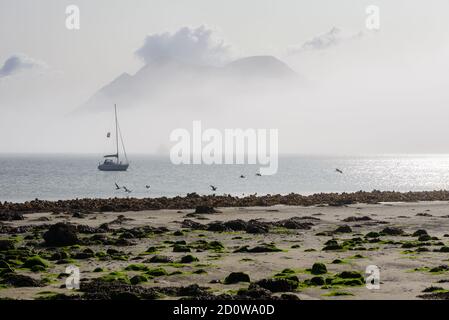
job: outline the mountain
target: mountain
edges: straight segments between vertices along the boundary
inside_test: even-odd
[[[263,87],[267,90],[298,82],[300,77],[283,62],[273,56],[254,56],[236,60],[222,67],[205,66],[189,64],[170,59],[162,59],[148,63],[133,75],[124,73],[103,87],[88,100],[81,108],[86,111],[99,110],[110,107],[115,103],[128,107],[155,105],[175,105],[192,103],[199,104],[206,104],[219,98],[220,94],[227,96],[244,93],[248,95],[255,94]]]

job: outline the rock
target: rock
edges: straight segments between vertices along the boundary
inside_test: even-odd
[[[299,283],[292,280],[285,279],[279,278],[281,279],[263,279],[256,282],[257,285],[268,290],[272,292],[285,292],[294,291],[297,287]]]
[[[18,212],[0,212],[0,221],[9,221],[20,220],[24,220],[23,214]]]
[[[352,231],[351,227],[347,225],[342,225],[344,226],[340,226],[333,232],[336,233],[351,233]]]
[[[151,246],[144,252],[149,253],[155,253],[157,252],[157,248],[153,246]]]
[[[172,263],[173,261],[173,259],[167,256],[161,255],[156,255],[152,257],[148,260],[151,263]]]
[[[418,229],[420,230],[415,231],[412,236],[415,237],[423,236],[424,235],[428,235],[427,231],[423,229]]]
[[[222,222],[213,222],[209,224],[208,225],[207,229],[208,231],[219,232],[226,232],[233,231],[230,227],[226,226],[226,224]]]
[[[14,272],[14,271],[11,267],[6,261],[2,260],[0,260],[0,278],[3,274],[10,273]]]
[[[184,245],[179,244],[175,244],[173,247],[173,252],[191,252],[191,249],[188,247]]]
[[[370,232],[366,234],[365,237],[368,238],[376,238],[380,237],[380,234],[377,232]]]
[[[445,291],[441,292],[435,292],[418,296],[418,297],[423,299],[440,300],[449,300],[449,292]]]
[[[315,275],[319,275],[327,273],[327,269],[325,265],[326,264],[320,263],[314,263],[311,270],[311,273]]]
[[[194,262],[199,261],[199,259],[191,255],[185,255],[187,256],[183,256],[180,260],[181,263],[190,263]]]
[[[153,288],[145,288],[141,286],[137,285],[132,285],[120,282],[115,281],[111,282],[106,282],[99,279],[94,279],[89,281],[83,282],[80,283],[80,291],[85,293],[83,298],[89,300],[102,300],[121,299],[125,299],[125,300],[129,298],[133,299],[138,298],[148,300],[152,300],[158,298],[160,294],[157,289]],[[128,295],[129,292],[132,295]]]
[[[340,250],[344,248],[335,240],[330,240],[325,243],[325,248],[324,246],[323,251],[327,251]]]
[[[284,294],[280,294],[282,295],[280,296],[282,300],[300,300],[300,299],[297,295],[293,294],[289,294],[283,293]]]
[[[34,256],[29,258],[23,263],[22,267],[26,268],[30,268],[30,269],[36,266],[40,266],[44,268],[44,269],[48,267],[49,265],[49,263],[40,257],[38,256]]]
[[[325,282],[323,278],[324,277],[319,276],[315,277],[314,277],[307,281],[311,285],[320,286],[325,284]]]
[[[249,285],[248,289],[240,289],[237,293],[238,296],[244,298],[248,298],[260,300],[264,300],[271,299],[272,297],[271,291],[268,290],[257,285],[253,283]]]
[[[432,240],[432,237],[429,235],[422,235],[418,237],[418,241],[419,241],[423,242]]]
[[[207,226],[203,224],[199,223],[189,219],[185,219],[181,224],[182,227],[185,228],[189,228],[195,230],[206,230],[207,228]]]
[[[442,271],[447,271],[449,270],[449,266],[447,265],[441,265],[437,267],[435,267],[429,270],[429,272],[433,273],[444,272]]]
[[[343,279],[363,279],[363,275],[359,272],[355,271],[343,271],[336,276]]]
[[[5,239],[6,240],[0,240],[0,251],[2,251],[13,250],[15,247],[15,242],[13,240],[9,240]]]
[[[58,252],[54,252],[49,259],[49,260],[54,261],[64,259],[68,259],[69,257],[68,253],[64,251],[56,251]]]
[[[366,216],[351,216],[353,217],[348,217],[342,220],[345,222],[353,222],[368,221],[373,220],[370,217]]]
[[[35,266],[31,267],[31,271],[34,272],[42,272],[46,271],[46,268],[44,266],[40,265],[33,265]]]
[[[334,200],[329,202],[328,205],[331,206],[337,206],[335,207],[341,206],[345,206],[356,203],[354,201],[350,199],[336,199]]]
[[[344,262],[340,259],[334,259],[332,262],[332,264],[341,264]]]
[[[274,223],[272,224],[279,227],[283,227],[289,229],[301,229],[306,230],[310,229],[313,224],[314,223],[309,222],[305,222],[302,220],[306,219],[310,219],[310,217],[293,217],[288,219],[282,220]],[[311,219],[315,219],[317,218],[313,218]]]
[[[225,278],[224,283],[225,284],[234,284],[240,282],[250,282],[250,276],[242,272],[232,272]]]
[[[250,220],[248,223],[246,230],[247,233],[254,234],[264,234],[269,232],[269,227],[255,220]]]
[[[380,232],[387,235],[396,236],[398,236],[404,234],[404,231],[402,229],[395,227],[386,227]]]
[[[72,215],[73,218],[77,218],[82,219],[86,217],[86,215],[80,212],[76,212],[72,214]]]
[[[78,260],[82,260],[92,258],[94,257],[94,253],[92,252],[85,251],[83,252],[79,252],[74,255],[73,258]]]
[[[130,280],[130,283],[134,285],[141,283],[149,281],[148,280],[148,278],[146,276],[142,275],[137,275],[133,276]]]
[[[419,213],[417,214],[415,215],[417,216],[426,217],[430,217],[434,216],[428,213]]]
[[[195,210],[195,214],[208,214],[219,213],[221,212],[214,209],[214,208],[210,206],[200,205],[201,206],[197,206]]]
[[[51,226],[50,228],[43,236],[46,246],[53,246],[57,247],[74,245],[80,243],[76,232],[76,228],[72,225],[67,224],[63,223],[58,223]]]
[[[248,252],[253,253],[275,252],[283,251],[282,250],[271,244],[263,244],[263,245],[252,247],[254,248],[248,248],[248,246],[244,246],[234,251],[234,253]]]
[[[425,288],[422,292],[425,293],[439,291],[444,291],[445,289],[441,287],[438,287],[433,286]]]
[[[233,231],[246,231],[248,227],[248,222],[244,221],[240,219],[236,219],[238,220],[233,220],[225,222],[225,225]]]
[[[34,279],[28,276],[18,274],[14,273],[7,273],[2,276],[3,278],[3,283],[10,285],[14,287],[41,287],[43,286],[42,282]]]
[[[168,275],[167,271],[165,269],[161,268],[153,268],[155,269],[150,269],[145,273],[151,276],[156,277]]]

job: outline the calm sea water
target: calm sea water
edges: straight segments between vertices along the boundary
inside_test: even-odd
[[[218,186],[217,194],[229,193],[234,195],[263,194],[286,194],[292,192],[307,194],[319,192],[341,192],[383,190],[410,191],[449,189],[449,155],[417,155],[350,157],[312,156],[284,156],[279,159],[279,169],[276,175],[259,177],[255,175],[258,171],[259,165],[172,165],[167,157],[130,155],[131,163],[128,172],[101,172],[96,169],[101,156],[83,155],[0,155],[0,201],[25,201],[37,198],[52,200],[91,197],[147,197],[184,195],[191,192],[202,194],[212,194],[209,185]],[[132,190],[131,195],[115,189],[115,182]],[[335,173],[335,167],[343,170],[344,174]],[[145,189],[145,185],[151,185],[150,190]],[[240,178],[241,174],[246,175],[245,179]]]

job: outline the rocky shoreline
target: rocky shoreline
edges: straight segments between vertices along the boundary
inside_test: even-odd
[[[36,199],[22,203],[0,202],[0,220],[18,219],[22,213],[52,212],[56,213],[63,212],[118,212],[173,209],[193,209],[199,206],[214,207],[246,207],[283,205],[294,206],[311,206],[318,205],[341,206],[358,203],[374,204],[381,202],[406,202],[429,201],[449,201],[449,191],[445,190],[433,191],[409,192],[381,191],[375,190],[371,192],[362,191],[351,193],[320,193],[306,196],[293,193],[286,195],[266,195],[262,196],[252,195],[244,197],[239,197],[228,195],[199,195],[195,193],[191,193],[184,197],[137,198],[81,199],[50,201]]]
[[[449,203],[439,201],[413,202],[424,199],[443,200],[447,193],[374,193],[303,197],[302,205],[274,206],[269,208],[264,206],[210,207],[204,199],[219,199],[224,202],[223,197],[203,197],[191,195],[174,204],[181,206],[190,201],[188,205],[202,204],[190,209],[120,211],[113,206],[114,201],[145,202],[155,199],[127,199],[87,200],[93,203],[110,203],[111,211],[89,210],[73,207],[79,200],[63,202],[35,202],[43,205],[36,212],[23,210],[18,204],[15,210],[2,211],[0,225],[0,299],[68,299],[72,300],[147,299],[243,300],[260,299],[423,299],[449,299],[449,231]],[[381,269],[382,289],[372,292],[365,287],[365,267],[375,265]],[[78,266],[81,276],[79,290],[66,289],[67,267]],[[287,199],[280,196],[270,196],[270,204]],[[386,200],[401,199],[401,203],[378,203]],[[319,201],[317,205],[310,205],[311,201]],[[230,198],[237,202],[243,198]],[[371,204],[360,204],[365,200]]]

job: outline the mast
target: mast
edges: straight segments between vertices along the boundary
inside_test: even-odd
[[[115,116],[115,121],[116,137],[116,149],[117,161],[117,165],[119,162],[119,154],[118,137],[118,128],[117,115],[117,111],[116,104],[114,104]]]

